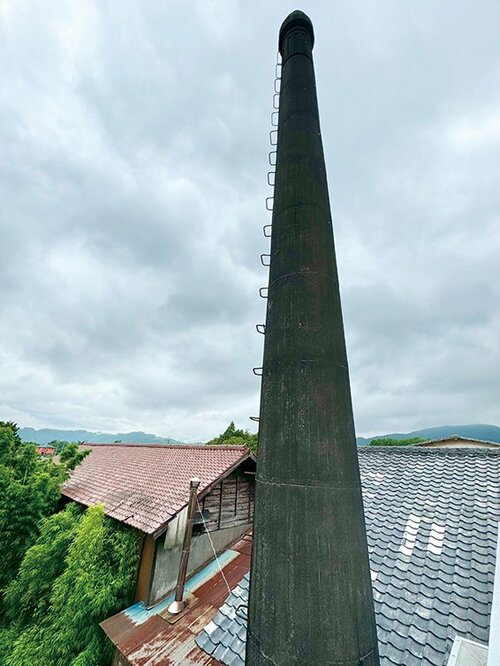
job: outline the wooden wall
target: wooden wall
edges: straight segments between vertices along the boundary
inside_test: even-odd
[[[253,518],[254,492],[254,476],[246,474],[240,470],[237,470],[223,480],[209,492],[201,502],[201,506],[207,530],[211,531],[251,523]],[[199,513],[196,517],[198,524],[200,518]]]
[[[155,539],[150,535],[145,535],[143,540],[139,568],[137,578],[136,594],[135,599],[137,601],[143,601],[147,604],[149,601],[152,576],[154,568],[155,554]]]

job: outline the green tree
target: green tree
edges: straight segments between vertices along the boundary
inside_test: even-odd
[[[18,628],[24,627],[31,623],[43,620],[49,608],[50,598],[53,583],[63,572],[65,568],[65,560],[70,545],[74,538],[83,510],[80,506],[71,502],[65,509],[47,518],[42,522],[38,539],[26,552],[20,566],[18,575],[7,587],[4,596],[5,615],[8,622],[15,623]]]
[[[7,627],[0,627],[0,664],[3,666],[7,663],[7,660],[12,650],[12,646],[19,634],[18,630],[15,625],[10,625]]]
[[[396,439],[385,437],[371,440],[368,446],[406,446],[416,444],[427,440],[418,437],[402,439]]]
[[[18,428],[16,424],[12,422],[8,422],[0,421],[0,465],[10,465],[14,454],[15,449],[19,447],[22,443],[18,433]]]
[[[51,446],[55,448],[56,454],[60,454],[64,449],[66,446],[70,445],[74,445],[79,446],[77,445],[81,443],[79,442],[71,442],[64,440],[53,440],[48,443],[48,446]]]
[[[66,474],[73,469],[90,453],[90,449],[79,449],[78,443],[72,442],[67,442],[61,452],[59,457],[60,463],[64,466]]]
[[[236,429],[234,421],[231,422],[227,429],[218,436],[207,442],[207,445],[242,445],[246,446],[255,453],[257,452],[258,437],[258,433],[250,433],[248,430]]]
[[[4,666],[30,666],[34,664],[49,664],[53,666],[107,666],[111,658],[113,647],[99,627],[99,622],[117,612],[130,603],[134,591],[140,539],[136,532],[105,516],[103,506],[95,506],[86,510],[75,526],[71,524],[76,515],[70,514],[67,524],[56,524],[55,517],[46,521],[37,545],[44,549],[45,557],[49,555],[48,539],[52,530],[59,531],[59,556],[52,550],[51,555],[64,561],[63,571],[52,580],[50,594],[42,590],[43,585],[41,581],[34,583],[31,590],[26,589],[27,582],[21,582],[24,563],[21,567],[18,590],[25,593],[19,609],[22,615],[18,624],[27,618],[26,609],[36,607],[40,613],[43,607],[35,604],[34,595],[35,589],[49,597],[43,621],[29,623],[7,649],[3,645],[3,651],[7,656]],[[8,613],[15,612],[14,589],[14,583],[9,593],[9,600],[14,604]],[[73,537],[68,547],[69,532],[74,529]],[[12,639],[12,632],[4,637],[4,642]],[[37,570],[36,577],[43,576],[43,571]]]
[[[16,576],[22,559],[26,551],[36,540],[42,520],[54,512],[60,499],[60,485],[67,477],[71,469],[81,460],[82,452],[71,449],[62,463],[57,464],[51,459],[41,459],[37,453],[35,444],[23,443],[19,437],[16,424],[9,422],[0,422],[0,550],[2,561],[0,569],[0,594]],[[0,606],[0,620],[3,611]]]
[[[140,540],[138,533],[105,516],[102,505],[85,510],[72,502],[60,513],[53,514],[60,500],[60,484],[89,451],[80,451],[75,443],[64,443],[57,465],[52,459],[42,459],[36,452],[36,445],[21,442],[15,423],[0,422],[0,551],[3,557],[0,572],[0,665],[5,666],[30,666],[35,663],[55,666],[108,666],[113,647],[99,627],[99,622],[128,605],[134,592]]]

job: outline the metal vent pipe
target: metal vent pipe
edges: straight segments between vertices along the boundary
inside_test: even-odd
[[[190,481],[190,492],[183,543],[183,548],[180,563],[174,601],[169,605],[168,610],[171,614],[177,614],[184,610],[186,603],[183,598],[184,594],[184,589],[187,573],[191,545],[193,525],[196,505],[197,493],[198,488],[201,482],[199,478],[192,478]]]

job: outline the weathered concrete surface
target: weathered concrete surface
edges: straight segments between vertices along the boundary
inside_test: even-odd
[[[313,37],[311,21],[300,11],[289,15],[280,32],[282,70],[268,302],[262,385],[254,531],[253,567],[251,579],[247,665],[327,664],[376,666],[379,662],[358,463],[325,164],[320,131],[312,53]]]

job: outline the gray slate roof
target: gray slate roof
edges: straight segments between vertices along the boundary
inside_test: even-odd
[[[493,591],[498,524],[500,520],[500,451],[492,449],[444,449],[367,447],[359,449],[359,454],[376,616],[382,666],[445,666],[456,634],[483,643],[487,643]],[[233,591],[214,618],[197,638],[197,645],[226,666],[244,666],[249,574]]]

